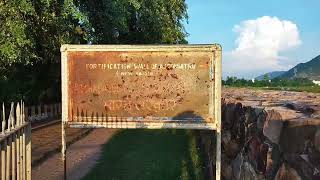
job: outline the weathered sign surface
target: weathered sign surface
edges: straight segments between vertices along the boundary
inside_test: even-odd
[[[216,129],[220,114],[221,72],[221,49],[219,45],[185,45],[153,46],[101,45],[65,45],[61,47],[62,57],[62,87],[63,119],[68,125],[76,127],[97,127],[120,128],[183,128],[206,129]]]

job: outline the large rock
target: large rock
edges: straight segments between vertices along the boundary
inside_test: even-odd
[[[222,145],[225,147],[231,140],[231,132],[228,130],[224,130],[223,132],[222,130],[222,135],[221,139],[222,141]]]
[[[281,167],[279,169],[275,178],[275,180],[301,180],[301,178],[298,174],[296,170],[292,168],[288,165],[285,163],[283,163]]]
[[[318,152],[320,153],[320,129],[319,127],[316,133],[315,132],[314,143],[315,147]]]
[[[261,175],[256,173],[252,165],[248,162],[244,162],[242,166],[241,165],[240,180],[262,180],[265,178]]]
[[[272,142],[276,144],[279,144],[280,137],[283,125],[282,117],[281,117],[280,113],[274,110],[268,110],[267,112],[267,116],[263,129],[263,134]]]
[[[299,153],[297,154],[305,153],[306,144],[309,142],[312,142],[314,138],[316,133],[317,127],[307,122],[311,121],[311,120],[307,118],[303,118],[305,119],[299,119],[294,121],[292,120],[287,122],[287,123],[286,127],[282,129],[281,137],[280,142],[280,146],[283,153]]]
[[[228,157],[233,158],[237,157],[236,156],[240,150],[239,144],[234,140],[231,140],[225,147],[225,153]]]
[[[291,167],[295,169],[300,177],[304,180],[312,180],[316,179],[316,180],[320,179],[319,164],[314,164],[310,162],[310,157],[307,155],[289,154],[284,154],[285,163],[286,161],[290,166]]]
[[[255,108],[255,112],[257,117],[257,122],[256,120],[257,124],[257,127],[259,130],[263,130],[263,128],[266,118],[266,111],[265,113],[264,109],[260,108]]]
[[[223,179],[227,180],[231,180],[233,179],[232,168],[230,160],[225,154],[222,154],[221,159],[222,163],[221,164],[221,174],[223,178]]]

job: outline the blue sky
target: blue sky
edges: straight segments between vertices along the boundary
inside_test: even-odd
[[[301,0],[246,0],[187,0],[189,19],[185,26],[187,32],[189,33],[188,40],[190,44],[220,43],[223,48],[223,76],[235,76],[247,78],[251,78],[266,72],[278,70],[286,70],[301,62],[305,62],[320,54],[320,0],[309,0],[305,1]]]

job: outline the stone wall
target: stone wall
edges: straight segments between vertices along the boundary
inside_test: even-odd
[[[320,179],[320,119],[290,119],[286,118],[286,114],[273,109],[266,110],[262,108],[253,108],[249,106],[244,106],[240,103],[228,103],[224,102],[222,106],[222,173],[222,179],[228,180],[235,179],[264,179],[291,180],[300,179],[307,180]],[[207,178],[214,179],[215,159],[215,137],[214,133],[206,131],[200,131],[199,136],[199,145],[204,155]]]

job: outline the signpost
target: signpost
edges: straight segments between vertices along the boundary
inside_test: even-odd
[[[221,142],[221,45],[213,45],[150,45],[146,46],[138,45],[65,45],[61,46],[62,84],[62,152],[64,164],[66,169],[66,151],[65,126],[80,128],[146,128],[153,129],[168,128],[217,130],[216,178],[220,180]]]

